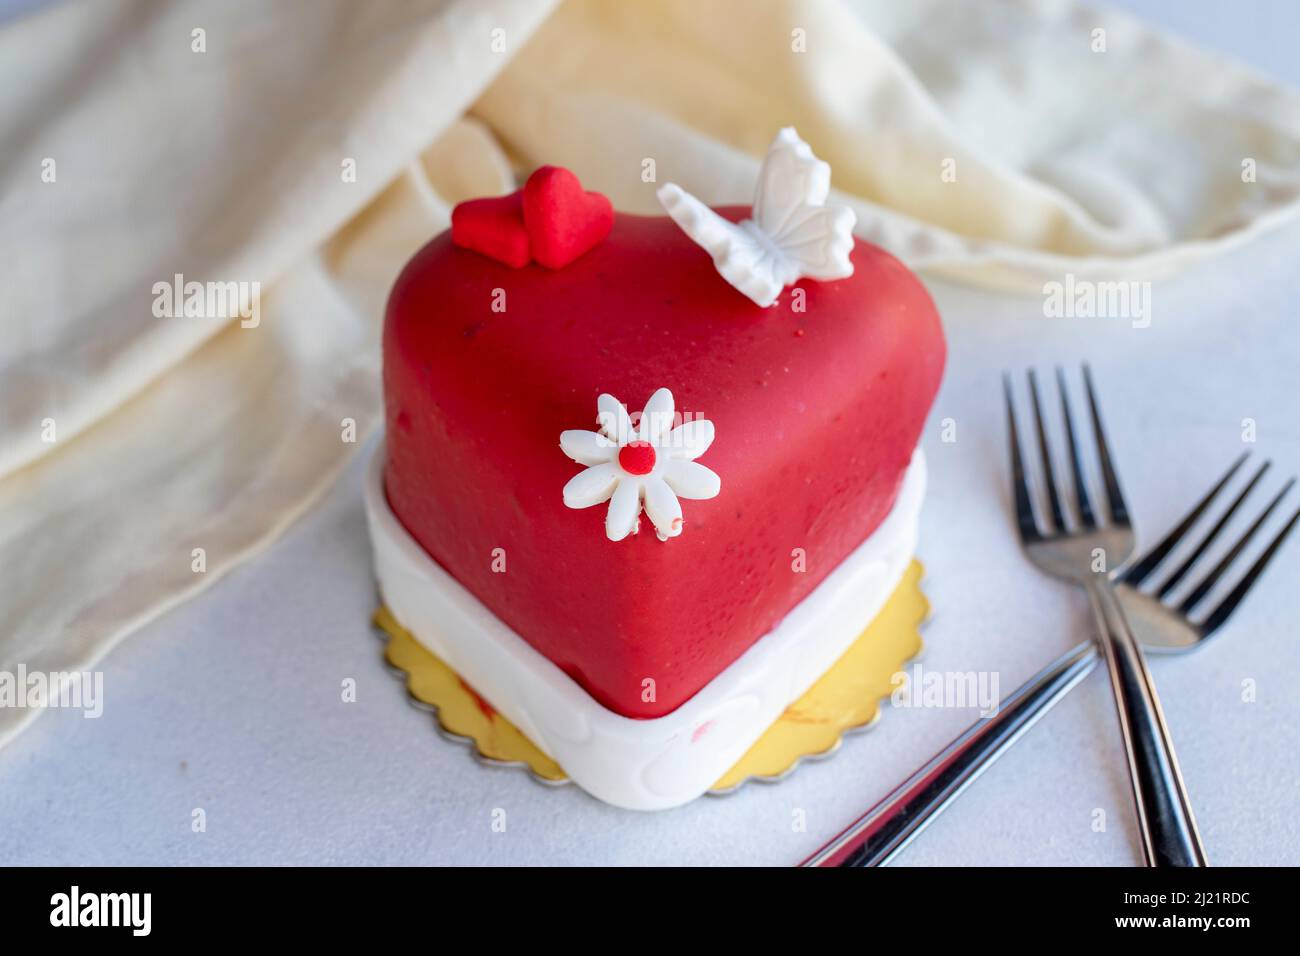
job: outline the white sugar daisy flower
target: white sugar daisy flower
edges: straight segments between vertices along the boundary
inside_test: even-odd
[[[598,431],[566,430],[560,436],[560,448],[573,460],[588,467],[565,484],[562,500],[569,508],[582,509],[609,501],[605,527],[609,540],[620,541],[637,530],[643,505],[661,541],[681,534],[683,522],[679,499],[710,499],[720,492],[720,477],[694,460],[705,453],[715,436],[713,423],[699,418],[674,427],[674,399],[670,391],[662,387],[651,396],[635,430],[624,406],[608,393],[598,396]]]

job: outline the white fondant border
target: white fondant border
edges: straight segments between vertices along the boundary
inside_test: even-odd
[[[919,448],[915,453],[894,508],[880,527],[772,630],[678,709],[658,719],[628,719],[601,706],[567,675],[505,625],[423,550],[390,511],[383,487],[385,448],[380,442],[368,467],[365,502],[381,598],[398,621],[552,758],[556,760],[579,786],[609,804],[641,811],[679,806],[701,795],[735,763],[763,732],[843,654],[896,588],[914,553],[919,514],[925,486],[925,463]]]

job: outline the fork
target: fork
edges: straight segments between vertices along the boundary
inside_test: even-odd
[[[1149,866],[1206,866],[1205,855],[1159,699],[1138,644],[1116,596],[1110,576],[1112,568],[1124,565],[1134,552],[1135,536],[1102,423],[1089,366],[1083,365],[1083,375],[1110,521],[1102,524],[1091,506],[1062,372],[1057,370],[1077,508],[1067,521],[1068,502],[1059,494],[1034,371],[1028,373],[1049,512],[1042,524],[1036,519],[1022,459],[1008,376],[1003,381],[1008,400],[1013,490],[1018,528],[1024,553],[1040,570],[1083,588],[1091,603],[1099,632],[1099,641],[1110,676],[1127,757],[1145,858]]]
[[[1097,665],[1102,656],[1095,642],[1086,640],[1057,659],[1006,698],[994,716],[977,722],[801,865],[808,866],[874,866],[888,863],[1018,738]],[[1188,536],[1249,458],[1249,452],[1243,454],[1157,545],[1116,578],[1115,593],[1133,629],[1145,648],[1155,653],[1184,653],[1199,647],[1222,628],[1267,567],[1300,519],[1300,508],[1285,523],[1230,592],[1201,619],[1191,617],[1276,510],[1296,479],[1289,479],[1236,542],[1179,604],[1169,606],[1163,600],[1206,554],[1271,465],[1266,461],[1172,575],[1151,595],[1139,589]],[[1009,388],[1007,392],[1008,423],[1015,424]],[[1063,386],[1062,373],[1058,370],[1058,385]]]

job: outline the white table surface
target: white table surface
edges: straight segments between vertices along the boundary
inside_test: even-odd
[[[105,709],[98,721],[51,710],[0,754],[0,864],[275,864],[279,863],[790,864],[810,852],[976,718],[973,710],[889,709],[875,731],[849,739],[838,755],[773,786],[755,785],[666,813],[640,814],[604,806],[573,788],[545,789],[518,771],[486,769],[439,735],[380,663],[381,644],[367,625],[374,601],[357,459],[324,501],[265,554],[125,641],[104,663]],[[1088,631],[1084,599],[1031,571],[1018,552],[1006,512],[1004,435],[998,373],[1004,368],[1092,359],[1131,505],[1149,542],[1242,450],[1241,419],[1258,421],[1257,456],[1276,459],[1271,489],[1300,468],[1300,277],[1300,230],[1292,230],[1154,289],[1152,326],[1134,330],[1126,320],[1045,320],[1040,299],[1010,299],[931,282],[949,333],[950,365],[924,440],[932,475],[920,542],[935,616],[925,627],[927,669],[996,671],[1004,694]],[[1300,864],[1300,588],[1300,545],[1296,539],[1215,644],[1190,657],[1152,663],[1212,863]],[[1134,864],[1138,854],[1122,751],[1106,678],[1096,672],[966,793],[899,860],[900,865]],[[1289,3],[1129,3],[1123,5],[1300,85],[1292,43],[1300,17]],[[957,442],[939,441],[944,418],[957,422]],[[341,682],[356,679],[358,701],[342,703]],[[194,808],[206,812],[207,832],[191,832]],[[492,832],[497,807],[508,814],[505,833]],[[1255,702],[1241,699],[1245,680],[1255,681]],[[1105,832],[1094,831],[1097,808],[1106,812]],[[795,832],[796,809],[806,818],[807,832]]]

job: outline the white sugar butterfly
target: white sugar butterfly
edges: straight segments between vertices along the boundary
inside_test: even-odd
[[[830,166],[817,158],[792,127],[782,128],[769,148],[760,171],[750,218],[734,224],[676,185],[668,182],[656,194],[670,217],[698,244],[709,252],[720,275],[759,306],[771,306],[785,287],[805,277],[821,280],[843,279],[852,274],[854,211],[844,206],[825,206],[830,184]]]

